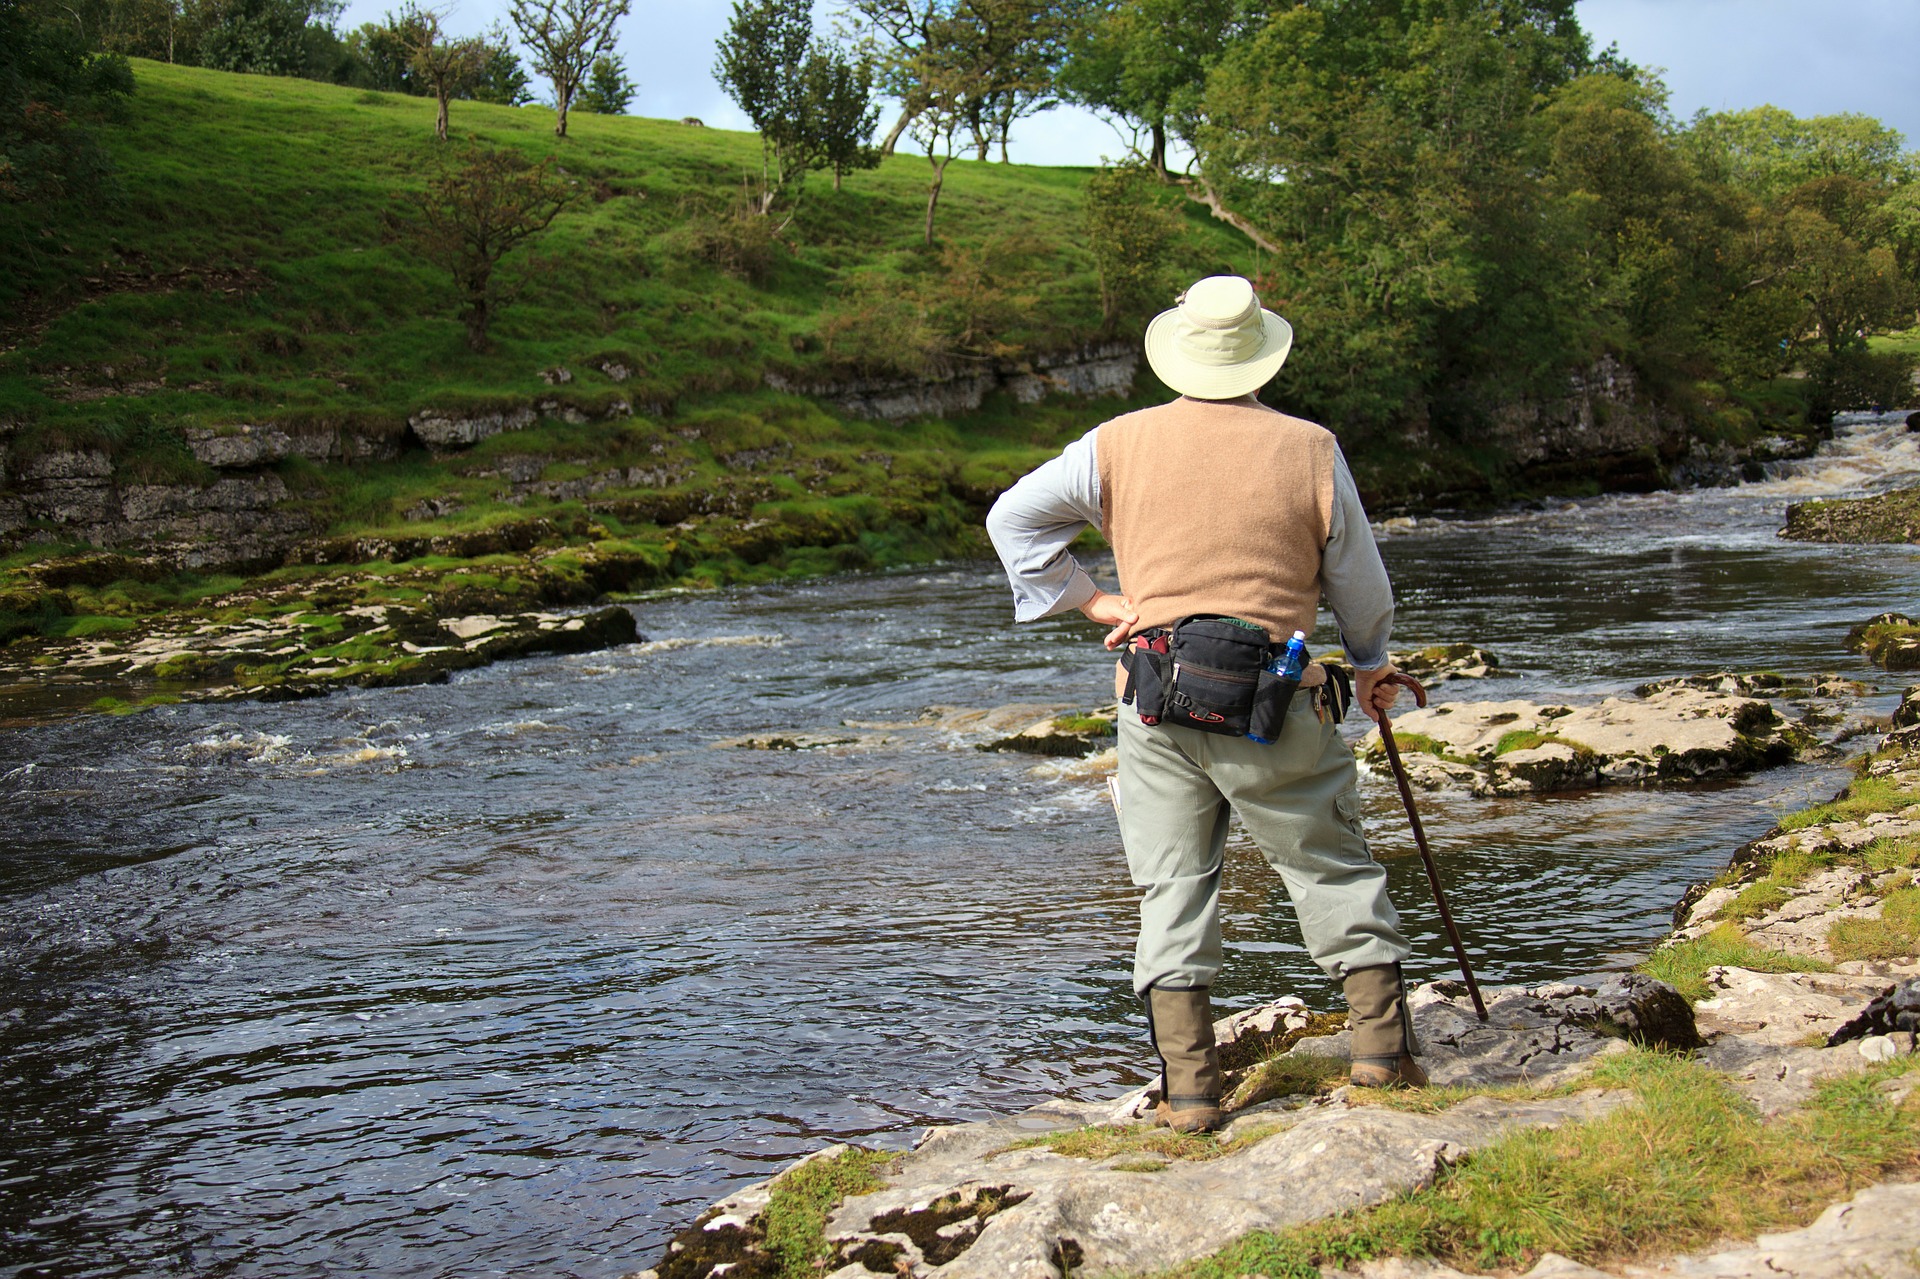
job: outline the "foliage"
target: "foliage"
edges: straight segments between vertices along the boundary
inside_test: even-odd
[[[1237,33],[1240,7],[1232,0],[1106,0],[1069,34],[1066,56],[1058,78],[1064,97],[1128,121],[1149,134],[1143,160],[1157,174],[1166,174],[1170,117],[1191,111],[1191,101],[1203,85],[1208,71]]]
[[[1707,381],[1739,398],[1792,370],[1814,417],[1905,397],[1898,360],[1868,357],[1867,335],[1909,323],[1920,291],[1920,189],[1898,134],[1862,117],[1796,118],[1773,109],[1673,122],[1660,83],[1610,51],[1594,58],[1569,0],[1348,0],[1204,15],[1155,0],[1114,0],[1072,40],[1062,82],[1077,99],[1118,115],[1151,136],[1144,165],[1159,172],[1170,138],[1194,152],[1194,170],[1175,181],[1269,257],[1258,279],[1264,301],[1287,314],[1300,338],[1285,375],[1289,408],[1338,425],[1350,448],[1432,430],[1459,447],[1481,437],[1494,412],[1564,397],[1569,379],[1607,358],[1632,366],[1645,394],[1684,403],[1689,389]]]
[[[847,9],[867,41],[879,50],[879,81],[884,89],[903,103],[902,115],[880,149],[890,155],[899,136],[920,122],[931,136],[948,138],[962,125],[969,131],[979,159],[987,159],[989,147],[997,140],[1004,162],[1010,128],[1016,120],[1054,104],[1055,76],[1084,6],[1074,0],[851,0]],[[943,130],[942,121],[950,118],[954,128]]]
[[[330,23],[344,8],[345,0],[210,0],[206,10],[211,16],[199,37],[199,64],[214,69],[248,73],[293,76],[311,72],[335,42]]]
[[[604,115],[624,115],[637,92],[637,85],[627,77],[623,59],[617,54],[608,54],[595,60],[584,85],[579,92],[575,104],[581,110]]]
[[[874,71],[870,57],[853,55],[835,46],[817,44],[809,53],[803,72],[805,99],[804,113],[812,167],[832,170],[835,191],[841,189],[843,175],[851,170],[876,168],[882,156],[870,142],[878,121],[879,107],[874,98]]]
[[[718,43],[714,77],[748,116],[761,137],[762,151],[759,204],[764,215],[783,197],[793,204],[809,168],[831,168],[837,191],[846,170],[873,167],[880,157],[868,143],[877,119],[871,61],[812,38],[812,5],[805,0],[735,0],[728,30]]]
[[[1799,118],[1778,107],[1766,105],[1748,109],[1696,115],[1681,140],[1718,177],[1762,199],[1779,198],[1811,181],[1843,176],[1872,185],[1898,184],[1920,176],[1899,132],[1865,115],[1845,114]]]
[[[805,64],[812,37],[811,0],[734,0],[728,30],[716,44],[715,79],[747,116],[761,136],[762,150],[760,211],[767,214],[780,196],[803,178],[810,162],[804,120],[806,106]]]
[[[486,58],[471,89],[471,95],[477,101],[506,106],[521,106],[533,101],[529,78],[503,29],[496,24],[488,30],[484,38],[487,46]]]
[[[366,23],[346,37],[347,50],[359,66],[354,81],[367,89],[424,96],[428,91],[418,80],[412,64],[414,51],[430,40],[427,24],[428,14],[409,2],[398,14],[389,11],[382,23]]]
[[[550,173],[551,161],[532,164],[513,152],[470,145],[458,166],[443,163],[419,203],[419,242],[422,254],[451,273],[464,305],[462,316],[469,346],[477,352],[489,349],[488,329],[495,315],[512,294],[496,279],[497,268],[505,256],[546,229],[575,195],[570,183]]]
[[[435,134],[443,143],[448,137],[448,105],[451,98],[470,93],[480,79],[491,52],[486,41],[476,37],[443,39],[441,14],[434,10],[422,10],[409,0],[397,21],[390,17],[389,24],[408,34],[407,65],[415,82],[437,100]]]
[[[555,136],[567,137],[568,111],[593,65],[613,48],[616,24],[629,13],[631,0],[511,0],[508,19],[531,52],[532,69],[552,84],[556,111]]]
[[[27,0],[0,0],[0,211],[14,205],[41,209],[72,198],[86,203],[102,195],[111,164],[89,126],[117,114],[134,89],[131,71],[124,57],[101,53],[80,29],[49,6]]]
[[[1123,319],[1130,320],[1162,310],[1175,290],[1170,264],[1183,230],[1180,221],[1167,206],[1163,191],[1139,166],[1125,165],[1096,171],[1087,181],[1084,221],[1088,245],[1100,277],[1103,328],[1111,334]]]

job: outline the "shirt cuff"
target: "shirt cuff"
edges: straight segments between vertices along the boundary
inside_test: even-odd
[[[1025,593],[1017,593],[1015,601],[1015,622],[1030,622],[1080,607],[1095,595],[1099,590],[1085,570],[1075,563],[1060,592],[1048,603]]]
[[[1390,654],[1385,647],[1364,651],[1357,651],[1343,634],[1342,645],[1349,659],[1357,670],[1375,670],[1387,665],[1390,660]]]

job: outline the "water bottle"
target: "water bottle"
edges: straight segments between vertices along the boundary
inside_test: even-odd
[[[1304,632],[1296,630],[1289,640],[1283,654],[1270,659],[1265,669],[1282,679],[1298,681],[1303,673],[1306,655],[1306,637]]]

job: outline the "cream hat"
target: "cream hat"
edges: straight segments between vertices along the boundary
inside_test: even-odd
[[[1195,283],[1179,298],[1177,306],[1156,316],[1148,325],[1143,343],[1149,364],[1164,384],[1185,395],[1202,399],[1232,399],[1257,390],[1273,377],[1288,357],[1293,337],[1291,326],[1280,316],[1262,308],[1250,282],[1241,276],[1210,276]]]

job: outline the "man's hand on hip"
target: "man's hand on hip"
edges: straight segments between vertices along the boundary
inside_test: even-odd
[[[1397,671],[1390,661],[1375,670],[1356,670],[1356,687],[1355,702],[1372,721],[1379,722],[1382,713],[1392,708],[1398,698],[1398,685],[1382,682]]]
[[[1089,619],[1112,628],[1103,640],[1106,650],[1115,650],[1127,642],[1138,623],[1138,615],[1130,601],[1125,597],[1096,590],[1095,594],[1078,608]]]

